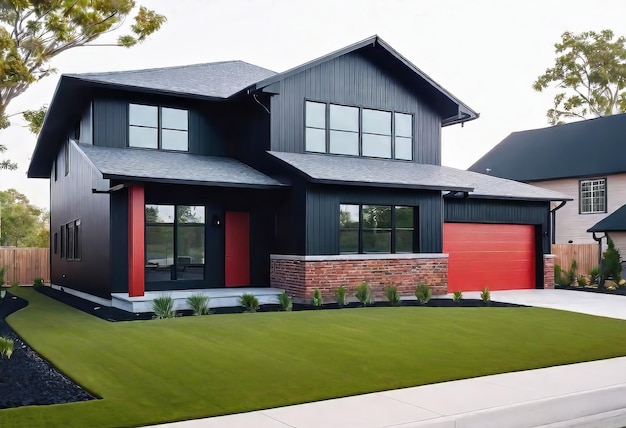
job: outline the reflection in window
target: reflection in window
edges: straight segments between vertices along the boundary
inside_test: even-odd
[[[78,219],[61,226],[60,233],[61,259],[62,258],[69,260],[77,261],[81,260],[82,254],[81,220]],[[56,232],[55,234],[55,247],[56,245]]]
[[[145,148],[180,151],[188,151],[188,110],[135,104],[129,104],[129,147]]]
[[[329,152],[336,154],[359,155],[359,129],[358,108],[335,105],[331,104],[329,116],[330,117],[329,148]]]
[[[204,240],[205,216],[205,210],[203,206],[145,205],[146,227],[145,243],[146,265],[146,281],[162,281],[191,279],[202,280],[204,276],[205,250]]]
[[[362,205],[362,253],[391,253],[391,206]]]
[[[342,204],[340,207],[340,253],[344,254],[347,253],[359,253],[359,205],[346,205]]]

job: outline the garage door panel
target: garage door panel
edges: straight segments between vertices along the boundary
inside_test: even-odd
[[[449,254],[448,279],[448,291],[481,291],[485,286],[492,290],[499,290],[519,288],[535,288],[535,249],[534,226],[527,225],[480,224],[458,223],[444,223],[444,252]]]

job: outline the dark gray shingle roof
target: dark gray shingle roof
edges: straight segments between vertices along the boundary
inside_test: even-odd
[[[626,171],[626,150],[623,149],[626,144],[626,114],[615,115],[545,128],[512,133],[470,167],[469,170],[484,173],[489,169],[489,175],[521,181],[533,181],[612,174]]]
[[[606,217],[587,230],[587,232],[601,232],[622,231],[626,231],[626,205],[623,205],[611,214]]]
[[[498,199],[548,200],[560,201],[571,200],[569,196],[534,186],[472,172],[441,166],[401,161],[315,154],[306,154],[275,152],[269,152],[271,155],[301,172],[311,181],[340,184],[388,187],[400,187],[458,192],[469,192],[470,196]]]
[[[283,184],[240,162],[231,158],[195,155],[184,153],[166,152],[155,150],[120,148],[115,148],[77,144],[79,148],[103,175],[104,178],[130,179],[141,181],[150,181],[231,187],[277,187]]]
[[[97,73],[71,74],[67,76],[86,81],[148,89],[164,92],[201,96],[215,98],[227,98],[239,92],[260,80],[273,76],[275,72],[241,61],[228,61],[211,63],[151,69]]]

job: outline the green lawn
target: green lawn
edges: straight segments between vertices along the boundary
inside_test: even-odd
[[[15,292],[29,301],[31,305],[7,318],[9,323],[39,352],[72,378],[102,399],[83,403],[0,410],[0,427],[28,426],[69,427],[132,426],[226,414],[343,396],[497,373],[626,355],[626,321],[616,320],[537,308],[372,308],[282,313],[237,314],[117,323],[109,323],[80,312],[28,289],[20,289]]]

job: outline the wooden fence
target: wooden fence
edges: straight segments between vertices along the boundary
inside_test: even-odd
[[[593,267],[599,265],[599,251],[598,244],[595,243],[591,244],[552,244],[552,254],[556,255],[555,265],[556,263],[565,271],[569,269],[573,260],[576,260],[578,266],[577,273],[580,275],[588,275]]]
[[[43,278],[45,282],[50,282],[50,250],[47,248],[28,248],[6,247],[0,247],[0,268],[6,267],[4,278],[5,283],[10,285],[17,281],[21,285],[33,284],[34,279],[38,277]]]

